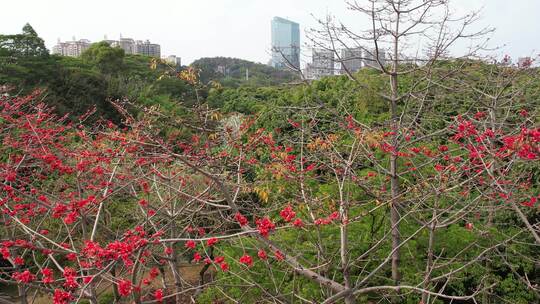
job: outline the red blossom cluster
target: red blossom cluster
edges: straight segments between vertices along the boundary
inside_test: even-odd
[[[118,291],[121,296],[126,296],[130,295],[133,290],[132,282],[128,280],[119,280],[117,284],[118,288]]]
[[[266,260],[268,256],[267,255],[265,251],[266,250],[260,249],[257,254],[260,259],[262,260]]]
[[[70,292],[67,292],[59,289],[55,289],[54,291],[53,300],[53,304],[69,304],[73,298]]]
[[[540,197],[540,195],[537,197],[532,197],[527,201],[522,202],[521,204],[524,206],[529,207],[531,208],[535,206],[537,202]]]
[[[324,218],[319,218],[314,221],[314,224],[317,225],[328,225],[335,221],[339,219],[339,213],[337,212],[333,212],[328,216]]]
[[[199,252],[195,252],[193,256],[193,261],[198,262],[200,261],[202,257],[201,256]]]
[[[218,264],[222,271],[226,272],[229,270],[229,266],[227,262],[226,262],[224,257],[222,256],[217,256],[219,257],[215,257],[213,262],[216,264]],[[211,263],[212,261],[207,258],[207,263]]]
[[[268,217],[265,217],[261,219],[257,219],[256,222],[257,228],[260,234],[264,237],[268,237],[269,233],[273,231],[274,230],[276,226],[275,225]]]
[[[65,280],[64,284],[62,285],[67,289],[73,289],[78,288],[79,284],[77,281],[77,273],[73,268],[65,266],[63,272],[63,276]]]
[[[518,134],[509,135],[504,133],[500,130],[494,130],[490,128],[486,128],[482,131],[473,121],[458,117],[456,126],[449,127],[456,132],[450,139],[460,146],[465,147],[469,150],[469,158],[481,158],[485,157],[487,153],[492,153],[498,158],[507,158],[516,155],[522,159],[533,160],[540,158],[540,129],[536,128],[528,128],[523,126]],[[496,151],[488,151],[488,147],[492,144],[487,141],[492,141],[498,139],[503,145]],[[485,118],[485,113],[479,112],[474,116],[477,120]]]
[[[164,294],[162,289],[158,289],[154,291],[154,299],[159,303],[160,303],[164,300],[163,299]]]
[[[248,219],[239,212],[238,211],[235,215],[235,219],[239,224],[241,226],[246,226],[248,223]]]
[[[186,240],[185,247],[190,249],[194,249],[196,248],[196,244],[195,241],[191,240],[188,240],[187,242]],[[172,249],[171,252],[167,253],[170,254],[172,253]]]
[[[274,253],[276,260],[281,261],[285,259],[285,257],[283,253],[279,250],[276,250]]]
[[[100,268],[102,267],[104,262],[115,260],[122,260],[125,265],[129,267],[133,265],[133,257],[135,252],[158,240],[160,234],[147,235],[147,234],[142,227],[138,226],[133,230],[129,230],[124,233],[122,240],[116,240],[110,243],[104,248],[95,242],[87,240],[81,252],[82,257],[87,260],[86,266],[94,266]]]
[[[12,278],[18,282],[25,283],[30,283],[36,280],[36,276],[29,271],[30,270],[26,270],[22,272],[15,272],[12,274]]]
[[[143,279],[142,283],[145,285],[150,285],[153,280],[158,277],[160,273],[158,268],[154,267],[149,271],[149,275]]]
[[[504,145],[499,151],[499,156],[509,156],[513,153],[516,153],[518,157],[528,160],[536,160],[540,159],[540,128],[535,129],[531,129],[523,128],[519,134],[511,136],[507,136],[502,139]]]
[[[42,282],[45,284],[50,284],[54,282],[53,271],[53,270],[47,267],[41,270],[42,276]]]
[[[31,243],[23,239],[18,239],[14,241],[4,241],[0,243],[0,253],[4,259],[9,259],[12,255],[10,249],[14,249],[19,248],[33,250],[37,248]],[[18,261],[21,257],[17,257],[19,258]]]
[[[289,205],[284,208],[284,209],[280,211],[280,215],[285,222],[291,222],[296,216],[296,212],[292,209],[293,208]]]
[[[246,265],[246,266],[251,267],[253,265],[253,261],[252,257],[246,254],[244,254],[241,258],[240,256],[239,262]]]
[[[220,241],[217,238],[213,237],[207,240],[207,246],[211,247],[218,243]]]

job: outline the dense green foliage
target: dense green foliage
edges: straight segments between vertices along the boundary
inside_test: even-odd
[[[107,42],[99,42],[91,45],[90,48],[83,53],[82,56],[83,61],[87,62],[93,66],[95,66],[98,70],[104,74],[115,74],[121,71],[124,67],[124,61],[125,53],[123,49],[119,48],[114,48],[110,46]]]
[[[43,41],[28,23],[21,34],[11,35],[0,35],[0,85],[10,86],[10,94],[25,94],[37,88],[45,90],[43,101],[55,108],[59,115],[69,114],[72,119],[95,108],[97,112],[93,117],[102,117],[118,122],[120,117],[109,103],[107,99],[128,99],[137,102],[139,106],[160,106],[172,115],[183,111],[182,106],[190,107],[197,103],[197,97],[192,87],[186,85],[185,81],[175,77],[176,69],[158,61],[155,68],[151,70],[152,58],[139,55],[126,55],[122,49],[110,47],[106,42],[95,43],[79,58],[49,55]],[[199,90],[200,97],[206,97],[207,91],[204,85],[211,81],[217,81],[226,86],[252,85],[250,86],[271,85],[289,82],[295,79],[293,73],[278,70],[264,65],[238,59],[226,58],[205,58],[192,63],[199,70],[202,87]],[[245,71],[247,67],[251,76],[249,81],[245,81]],[[225,74],[219,72],[220,67]]]
[[[47,56],[48,52],[44,44],[44,41],[37,34],[28,22],[23,28],[21,34],[9,35],[0,35],[0,56],[26,56],[24,57],[32,56],[36,56],[40,57]]]
[[[296,75],[289,71],[276,69],[267,65],[234,58],[217,57],[213,58],[202,58],[193,62],[192,66],[200,70],[200,80],[205,83],[211,80],[217,81],[227,87],[250,86],[269,86],[292,82],[299,79]]]
[[[55,108],[58,114],[75,118],[95,108],[97,113],[88,120],[92,121],[100,117],[116,121],[120,121],[120,116],[110,104],[107,99],[122,99],[139,100],[145,106],[167,103],[176,103],[193,100],[192,90],[181,80],[164,74],[170,70],[167,65],[159,63],[155,69],[150,69],[151,58],[139,55],[125,55],[123,49],[113,48],[104,42],[93,44],[80,58],[64,57],[49,54],[41,39],[30,26],[26,24],[22,34],[0,36],[0,85],[9,88],[10,94],[26,94],[36,89],[44,90],[43,101]]]
[[[349,113],[360,123],[372,126],[383,126],[388,120],[388,106],[379,93],[387,93],[384,89],[386,78],[374,70],[361,70],[356,76],[358,81],[353,81],[344,76],[325,78],[307,85],[284,87],[234,88],[213,91],[208,97],[209,104],[227,113],[238,113],[257,116],[256,126],[275,131],[275,140],[284,145],[293,145],[300,138],[336,132]],[[516,70],[501,68],[479,61],[456,60],[435,65],[433,78],[437,81],[443,79],[451,87],[468,86],[462,90],[452,90],[442,87],[430,87],[429,100],[421,104],[413,102],[400,104],[400,112],[412,111],[413,118],[402,118],[420,120],[426,133],[443,129],[461,114],[482,112],[490,103],[489,98],[478,93],[485,90],[494,96],[502,86],[505,96],[520,96],[521,100],[507,108],[497,109],[498,115],[518,118],[520,110],[531,112],[536,125],[540,117],[537,110],[540,105],[539,69],[515,76]],[[483,266],[476,265],[459,274],[445,286],[445,292],[450,295],[472,294],[476,287],[487,281],[498,284],[492,297],[496,303],[533,303],[539,296],[520,281],[523,275],[534,281],[539,279],[540,270],[533,260],[540,253],[537,248],[524,245],[512,244],[498,248],[498,255],[490,255],[490,270],[488,274]],[[240,277],[221,274],[219,279],[232,286],[225,291],[235,299],[263,299],[270,296],[293,302],[299,297],[323,301],[325,297],[319,286],[273,261],[260,264],[250,270],[236,264],[232,271],[240,273]],[[451,260],[461,254],[460,260],[469,261],[483,255],[483,250],[519,232],[523,225],[514,213],[499,213],[495,221],[502,224],[495,229],[482,220],[488,216],[482,211],[473,219],[479,231],[488,231],[484,234],[474,233],[464,227],[464,221],[459,221],[437,232],[435,253],[439,259],[452,261],[431,274],[435,276],[463,266],[463,262]],[[387,212],[368,213],[380,204],[359,191],[354,185],[347,185],[351,201],[360,202],[362,206],[351,211],[351,217],[370,215],[349,226],[352,242],[350,252],[364,253],[388,231],[389,221]],[[273,236],[274,241],[287,244],[289,252],[301,252],[303,259],[314,265],[320,260],[339,257],[339,243],[334,237],[340,233],[337,226],[298,232],[281,232]],[[403,247],[405,263],[400,265],[404,282],[421,281],[424,270],[429,233],[423,230]],[[305,191],[321,201],[328,201],[328,209],[337,208],[331,201],[339,200],[336,181],[331,178],[331,173],[319,173],[318,182],[309,183]],[[288,180],[277,180],[260,186],[273,193],[272,200],[293,202],[301,187]],[[433,174],[433,168],[429,166],[402,173],[403,186],[413,192],[423,192],[422,180],[417,177]],[[256,255],[256,244],[246,241],[223,249],[226,256]],[[222,288],[210,288],[201,299],[207,304],[222,298]],[[320,271],[340,281],[341,269],[337,263],[326,266]],[[375,286],[392,284],[389,265],[377,280],[369,282]],[[378,264],[377,259],[364,262],[364,268],[355,269],[351,275],[360,277]],[[304,127],[304,133],[297,132],[286,119],[304,123],[317,122],[317,128]],[[419,226],[413,221],[402,224],[402,235],[412,235]],[[354,164],[358,175],[365,176],[373,164],[367,162]],[[534,193],[538,193],[540,180],[538,164],[531,164],[537,174],[533,177]],[[437,150],[437,143],[450,145],[450,150],[459,149],[442,136],[433,142],[431,148]],[[437,202],[446,208],[454,203],[450,197],[461,194],[448,191],[448,198]],[[367,295],[359,299],[360,304],[380,300],[379,295]],[[528,211],[528,219],[534,223],[539,221],[538,208]],[[414,83],[421,75],[412,74],[403,79],[403,84]],[[346,147],[351,141],[344,140],[336,149],[347,156]],[[411,294],[404,303],[419,303],[421,296]],[[245,283],[257,281],[262,287],[245,288]],[[459,71],[455,78],[448,77],[448,71]],[[476,190],[471,194],[481,199],[482,191]],[[268,180],[259,174],[253,181]],[[309,217],[308,210],[300,208],[304,217]],[[525,237],[523,243],[534,243],[533,239]],[[383,253],[390,251],[390,244],[386,244]],[[429,87],[421,83],[418,92]],[[406,93],[411,88],[406,85],[401,90]],[[447,303],[442,298],[436,303]],[[322,243],[322,249],[313,245]],[[407,166],[404,160],[399,166]],[[381,254],[378,259],[383,259],[385,255]],[[327,254],[321,258],[321,251]]]

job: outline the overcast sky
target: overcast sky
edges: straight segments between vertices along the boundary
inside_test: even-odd
[[[100,41],[106,34],[109,39],[118,39],[119,35],[141,40],[148,39],[161,45],[162,55],[176,54],[181,57],[183,64],[187,64],[200,57],[220,56],[235,57],[266,63],[269,59],[270,39],[270,20],[275,16],[285,17],[300,23],[302,32],[316,25],[315,17],[324,17],[328,12],[361,31],[364,17],[347,10],[343,0],[155,0],[151,1],[133,0],[1,0],[0,33],[18,33],[26,22],[30,23],[51,49],[58,39],[69,40],[74,36],[78,39],[84,38],[94,41]],[[482,18],[478,26],[494,26],[497,30],[491,40],[491,46],[503,46],[496,54],[509,54],[515,59],[521,56],[533,56],[540,51],[540,0],[453,0],[453,7],[461,12],[482,8]],[[360,3],[365,0],[356,0]]]

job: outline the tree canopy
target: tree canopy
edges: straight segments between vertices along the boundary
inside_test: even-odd
[[[125,53],[123,49],[116,47],[112,47],[106,42],[99,42],[91,45],[81,56],[83,60],[93,65],[101,72],[105,74],[112,74],[119,73],[124,67],[124,61]]]
[[[31,25],[27,23],[22,29],[22,34],[0,35],[0,56],[22,56],[26,57],[35,56],[47,56],[49,53],[45,46],[43,39],[39,37],[35,30],[33,29]]]

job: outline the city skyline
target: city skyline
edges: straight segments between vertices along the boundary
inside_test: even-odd
[[[126,54],[137,54],[160,58],[161,58],[161,46],[155,43],[151,43],[148,39],[144,40],[137,40],[130,38],[126,38],[121,36],[118,40],[111,40],[104,36],[104,39],[93,42],[87,39],[79,39],[78,41],[74,35],[71,40],[62,42],[59,37],[57,44],[52,47],[51,52],[52,54],[56,54],[64,56],[76,57],[80,57],[84,51],[85,51],[94,43],[105,42],[111,45],[109,46],[122,48]],[[165,58],[172,57],[170,56]]]
[[[182,57],[185,64],[202,57],[224,56],[241,58],[257,62],[267,63],[271,56],[271,40],[268,22],[276,15],[295,21],[301,25],[300,40],[306,42],[305,30],[317,26],[317,18],[324,18],[327,13],[358,29],[363,29],[365,25],[359,16],[347,10],[343,1],[305,0],[292,1],[276,0],[270,6],[266,1],[256,0],[231,0],[215,1],[203,0],[195,2],[181,3],[170,1],[157,1],[157,5],[162,8],[152,13],[142,1],[112,1],[77,2],[63,0],[41,1],[22,0],[7,3],[2,7],[11,13],[0,19],[0,27],[3,33],[18,33],[25,23],[29,22],[46,42],[47,48],[52,49],[58,38],[68,38],[74,36],[98,42],[104,36],[117,37],[121,33],[126,37],[142,37],[161,44],[163,55],[176,54]],[[494,47],[508,45],[495,52],[498,57],[508,53],[515,61],[518,57],[535,56],[539,49],[535,31],[540,25],[540,21],[534,18],[536,12],[540,10],[540,1],[530,0],[523,0],[516,3],[500,0],[457,0],[453,2],[459,14],[485,6],[478,26],[491,26],[498,28],[491,40],[490,46]],[[306,48],[302,55],[303,62],[308,61],[312,54]],[[124,12],[120,16],[114,12]],[[520,16],[515,19],[508,16]]]

